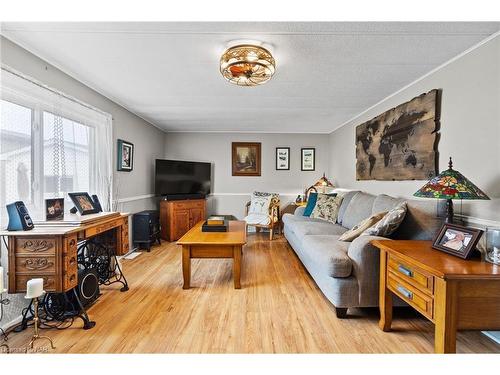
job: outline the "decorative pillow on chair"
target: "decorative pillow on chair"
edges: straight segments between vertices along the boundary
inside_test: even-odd
[[[362,234],[363,232],[377,223],[388,213],[386,212],[382,212],[380,213],[374,214],[368,218],[362,221],[356,225],[351,229],[341,235],[338,240],[341,241],[351,242]]]
[[[269,225],[273,219],[270,214],[270,206],[273,205],[279,204],[279,194],[275,193],[259,192],[254,192],[252,195],[250,205],[248,209],[248,216],[246,216],[244,220],[249,224],[260,225]]]
[[[317,218],[329,221],[329,222],[336,223],[337,218],[339,209],[343,198],[339,196],[332,196],[325,194],[318,194],[316,204],[310,216],[312,218]]]
[[[271,196],[252,196],[252,197],[248,213],[251,214],[256,214],[269,215],[269,208],[271,201]]]
[[[380,221],[371,227],[365,230],[361,235],[367,235],[387,237],[397,230],[397,229],[403,221],[407,211],[407,206],[405,201],[389,211]]]

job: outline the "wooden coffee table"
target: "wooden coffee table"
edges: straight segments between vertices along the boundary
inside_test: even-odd
[[[229,221],[229,227],[228,232],[202,232],[201,228],[203,223],[202,221],[197,224],[176,242],[178,245],[182,245],[182,266],[184,283],[183,289],[190,289],[191,265],[191,258],[233,258],[233,267],[234,289],[241,289],[240,279],[241,273],[242,248],[246,243],[246,223],[243,221]]]

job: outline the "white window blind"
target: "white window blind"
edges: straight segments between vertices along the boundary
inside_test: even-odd
[[[68,197],[67,192],[87,192],[98,195],[104,209],[110,209],[112,196],[112,120],[110,115],[78,101],[19,74],[2,67],[1,84],[0,155],[0,220],[3,226],[6,221],[5,205],[18,200],[24,201],[33,217],[39,220],[44,218],[45,199],[50,198],[65,197],[65,212],[73,206]]]

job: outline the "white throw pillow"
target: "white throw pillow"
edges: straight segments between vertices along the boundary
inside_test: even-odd
[[[262,196],[258,197],[252,197],[251,202],[249,209],[249,215],[252,214],[269,215],[269,208],[272,197],[270,196]]]

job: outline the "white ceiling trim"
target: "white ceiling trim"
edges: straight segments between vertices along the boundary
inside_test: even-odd
[[[355,116],[348,120],[343,123],[330,132],[330,134],[350,123],[381,104],[393,97],[399,94],[410,87],[447,66],[457,60],[463,57],[472,52],[483,45],[500,36],[500,31],[499,31],[481,41],[458,55],[454,57],[437,67],[410,83],[376,103]]]

